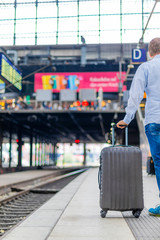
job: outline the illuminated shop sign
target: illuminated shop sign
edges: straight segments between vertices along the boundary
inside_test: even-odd
[[[10,84],[10,83],[16,88],[19,90],[23,89],[22,88],[22,74],[14,65],[3,53],[0,53],[0,78],[5,81],[5,82]]]

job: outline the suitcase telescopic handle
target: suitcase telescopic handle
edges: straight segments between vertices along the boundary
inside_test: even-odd
[[[115,146],[115,131],[116,125],[113,125],[112,128],[112,145]],[[128,146],[128,126],[125,125],[125,146]]]

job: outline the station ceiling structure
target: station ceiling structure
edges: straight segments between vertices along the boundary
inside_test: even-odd
[[[73,44],[118,43],[137,43],[141,36],[153,7],[154,1],[152,0],[0,0],[0,28],[1,32],[0,41],[0,46],[13,45],[39,45]],[[157,36],[157,33],[160,29],[159,23],[160,5],[158,3],[149,24],[144,37],[144,42],[149,42],[152,38]]]
[[[59,142],[70,143],[74,143],[76,139],[79,139],[81,143],[102,143],[106,142],[111,131],[111,123],[116,122],[124,117],[124,111],[117,112],[115,116],[115,112],[111,111],[106,112],[98,110],[92,111],[54,111],[54,112],[46,110],[40,111],[31,110],[9,111],[5,110],[1,112],[1,126],[4,131],[4,137],[9,137],[10,130],[15,139],[17,138],[17,133],[21,130],[22,138],[26,139],[30,137],[31,134],[38,139],[43,142],[57,143]],[[130,134],[130,144],[138,144],[138,128],[137,124],[136,119],[131,123],[129,130]],[[117,136],[121,137],[125,133],[117,129]]]
[[[72,65],[70,69],[72,72],[75,65],[82,63],[83,50],[82,46],[86,46],[86,60],[91,64],[99,65],[98,71],[109,65],[108,59],[116,60],[110,65],[115,66],[117,71],[118,62],[130,58],[131,50],[136,44],[142,35],[154,4],[154,0],[0,0],[0,28],[1,32],[0,39],[0,43],[1,49],[8,54],[17,54],[16,65],[26,66],[25,72],[26,76],[28,72],[27,65],[36,67],[29,72],[33,71],[40,66],[47,65],[49,61],[54,65],[57,61],[60,68],[66,66]],[[87,112],[37,112],[30,111],[1,111],[2,123],[6,136],[8,133],[8,129],[12,129],[14,135],[21,128],[24,137],[32,133],[42,139],[57,142],[71,142],[78,137],[84,142],[104,142],[105,134],[110,131],[110,127],[114,117],[115,112],[105,112],[101,111]],[[156,37],[160,29],[159,23],[160,9],[160,4],[157,4],[156,8],[152,15],[149,25],[145,32],[144,39],[145,43],[149,42],[152,38]],[[129,131],[138,130],[136,121],[134,120]],[[123,118],[125,112],[118,112],[117,121]],[[92,69],[87,66],[85,70]],[[133,143],[135,139],[132,134]]]

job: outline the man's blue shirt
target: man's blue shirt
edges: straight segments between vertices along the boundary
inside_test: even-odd
[[[137,70],[134,77],[131,85],[129,97],[128,104],[125,110],[126,110],[126,114],[123,120],[125,123],[129,124],[134,117],[136,111],[144,95],[144,91],[145,91],[147,95],[145,109],[145,125],[149,124],[150,123],[160,123],[160,54],[158,54],[151,60],[140,65]]]

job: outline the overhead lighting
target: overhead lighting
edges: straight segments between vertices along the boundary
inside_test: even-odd
[[[128,67],[129,68],[134,68],[134,65],[133,64],[129,64]]]

